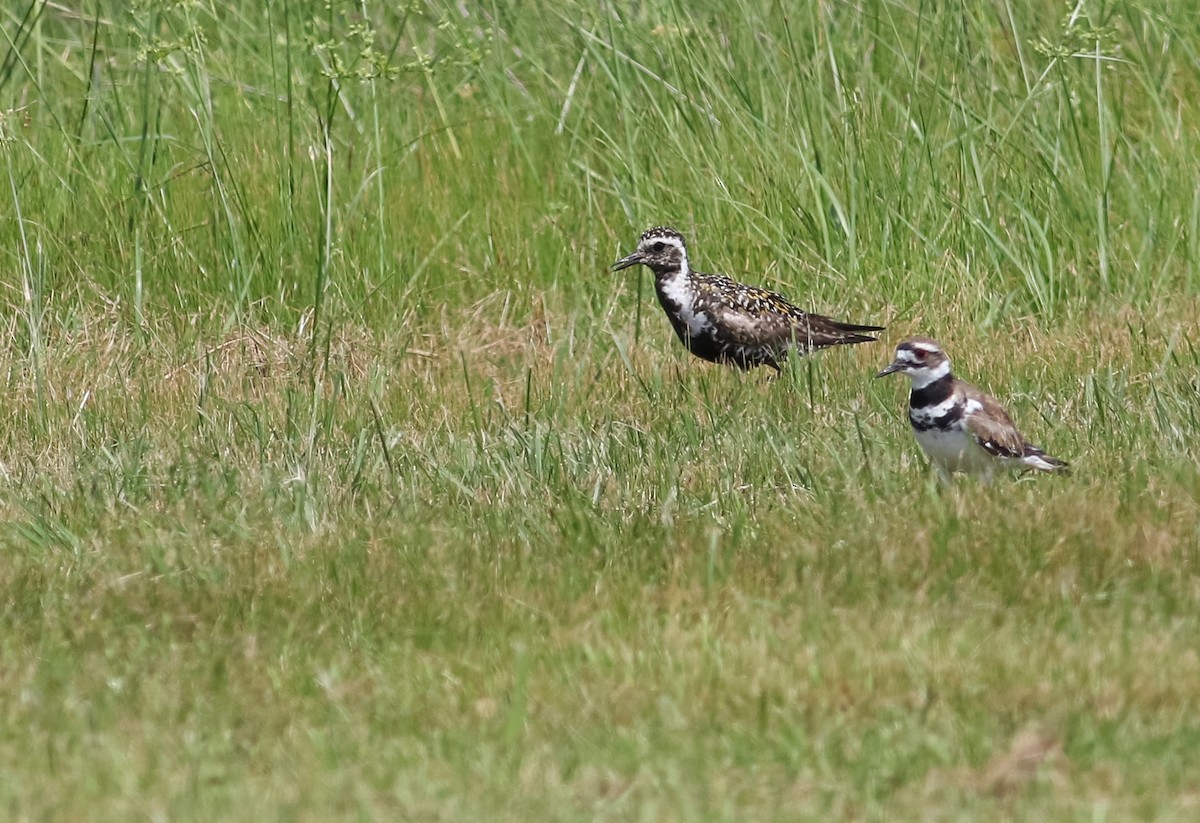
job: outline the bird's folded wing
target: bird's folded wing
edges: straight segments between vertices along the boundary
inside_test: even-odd
[[[1024,439],[1002,407],[990,397],[983,396],[971,399],[981,407],[967,416],[966,427],[979,446],[989,453],[997,457],[1016,458],[1023,456],[1025,448]]]
[[[797,307],[780,294],[770,290],[738,283],[719,275],[706,275],[697,279],[697,297],[693,307],[693,312],[706,314],[719,330],[722,337],[731,344],[764,347],[778,351],[795,345],[805,349],[818,349],[837,344],[868,341],[874,339],[857,332],[876,327],[859,327],[841,323],[821,315],[811,314]]]

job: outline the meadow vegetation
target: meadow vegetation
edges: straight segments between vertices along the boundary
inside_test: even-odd
[[[1200,803],[1200,152],[1200,18],[1187,3],[864,0],[790,4],[758,0],[516,3],[148,0],[70,4],[25,0],[0,11],[0,329],[0,712],[0,805],[9,819],[834,820],[1194,820]],[[777,381],[697,362],[674,340],[644,271],[607,272],[649,225],[683,230],[697,266],[773,287],[816,311],[889,326],[882,341],[793,362]],[[899,339],[918,332],[943,341],[961,375],[1000,396],[1032,439],[1074,464],[1074,475],[937,487],[904,421],[905,381],[871,381]]]

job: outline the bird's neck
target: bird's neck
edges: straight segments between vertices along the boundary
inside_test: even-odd
[[[672,263],[668,265],[656,266],[653,269],[656,281],[659,285],[670,282],[685,282],[690,280],[692,273],[687,258],[683,257],[681,260]]]
[[[954,378],[948,365],[927,375],[913,376],[910,405],[917,408],[939,405],[954,393]]]
[[[944,379],[948,380],[952,379],[950,362],[947,360],[932,368],[926,368],[910,374],[913,390],[922,389],[936,382]]]
[[[918,386],[916,380],[913,380],[912,393],[908,398],[908,405],[915,409],[926,409],[936,406],[940,406],[954,395],[954,378],[947,372],[944,376],[925,384]]]

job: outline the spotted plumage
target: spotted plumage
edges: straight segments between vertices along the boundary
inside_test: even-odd
[[[894,361],[875,376],[882,377],[897,372],[904,372],[912,381],[909,408],[909,419],[918,443],[945,477],[956,472],[979,474],[988,477],[999,467],[1055,472],[1068,469],[1068,463],[1050,456],[1025,439],[995,399],[953,375],[949,358],[937,342],[929,338],[915,337],[898,344]]]
[[[645,264],[654,274],[657,297],[681,342],[694,355],[708,361],[729,364],[744,370],[764,365],[777,370],[792,350],[805,353],[826,347],[872,341],[877,338],[860,332],[882,331],[882,327],[845,323],[801,310],[776,292],[739,283],[725,276],[695,272],[690,267],[684,238],[674,229],[659,226],[642,234],[636,251],[613,264],[614,271]]]

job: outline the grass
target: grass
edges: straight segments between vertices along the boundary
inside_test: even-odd
[[[9,818],[359,818],[465,820],[1192,819],[1200,801],[1196,565],[1200,557],[1200,197],[1199,18],[1179,3],[821,3],[460,4],[97,2],[81,12],[33,1],[4,10],[0,73],[2,402],[0,419],[1,805]],[[884,342],[797,361],[776,381],[693,362],[672,337],[645,274],[605,272],[648,225],[680,227],[699,266],[775,286],[817,310],[889,326]],[[869,379],[910,332],[940,338],[962,375],[998,394],[1035,441],[1074,463],[1074,475],[938,489],[905,425],[903,384]]]

